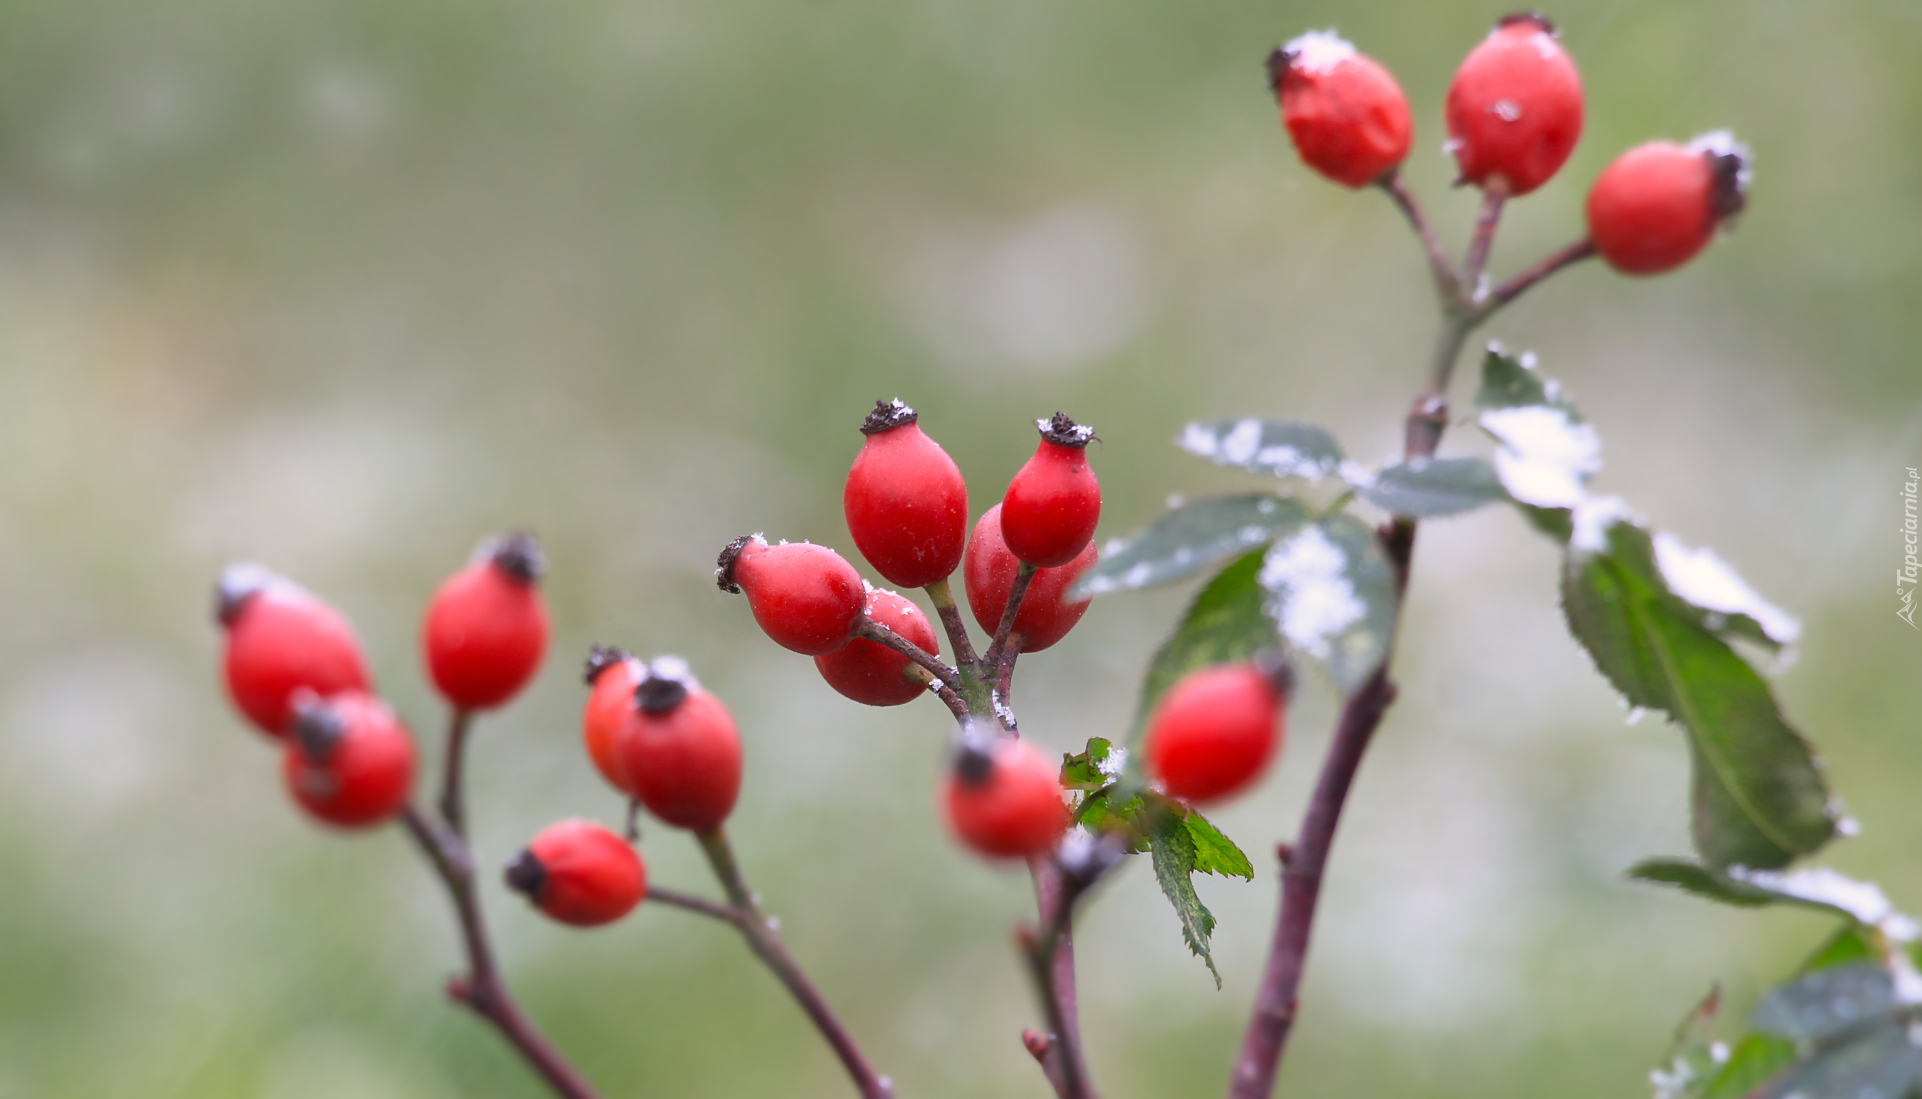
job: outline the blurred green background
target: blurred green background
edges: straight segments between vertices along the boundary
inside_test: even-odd
[[[1467,2],[1188,4],[1136,0],[468,1],[9,0],[0,11],[0,1097],[534,1097],[542,1091],[493,1037],[438,994],[458,960],[445,900],[396,829],[348,838],[306,826],[280,796],[275,758],[218,693],[208,587],[227,560],[267,561],[336,602],[356,619],[385,690],[431,746],[441,723],[412,644],[426,594],[490,530],[527,523],[548,543],[556,644],[537,685],[477,735],[473,811],[490,868],[552,818],[620,815],[577,749],[578,661],[592,641],[684,654],[742,718],[750,759],[736,845],[794,948],[905,1098],[1045,1096],[1016,1034],[1035,1017],[1006,936],[1028,907],[1025,879],[964,858],[943,836],[929,799],[948,722],[935,704],[867,711],[836,696],[709,582],[715,550],[745,530],[847,546],[838,488],[873,398],[907,398],[990,502],[1033,446],[1032,419],[1061,407],[1100,429],[1106,537],[1145,523],[1169,494],[1243,483],[1168,448],[1183,418],[1258,413],[1326,422],[1364,459],[1390,453],[1432,329],[1421,256],[1385,200],[1329,186],[1297,165],[1261,80],[1265,51],[1302,30],[1333,25],[1399,74],[1418,119],[1409,175],[1452,242],[1463,239],[1474,198],[1448,190],[1438,105],[1451,70],[1499,10]],[[1807,625],[1800,659],[1778,682],[1863,829],[1829,860],[1922,907],[1918,636],[1892,614],[1903,467],[1921,463],[1922,7],[1912,0],[1612,2],[1555,8],[1590,91],[1587,133],[1561,179],[1512,208],[1495,266],[1510,271],[1577,233],[1585,182],[1627,145],[1729,125],[1754,145],[1758,180],[1741,229],[1678,275],[1631,282],[1590,264],[1537,291],[1489,330],[1570,384],[1609,446],[1601,487],[1726,559]],[[1622,882],[1635,858],[1686,851],[1684,749],[1659,720],[1632,726],[1558,621],[1552,547],[1495,509],[1423,530],[1395,710],[1364,771],[1336,855],[1283,1092],[1301,1096],[1639,1096],[1677,1018],[1719,978],[1740,1010],[1826,931],[1815,916],[1724,911]],[[847,1085],[798,1012],[724,928],[660,907],[593,934],[543,924],[489,875],[487,902],[512,979],[543,1026],[612,1097],[845,1096]],[[1332,712],[1319,684],[1295,706],[1293,742],[1266,787],[1218,816],[1261,868],[1255,884],[1206,879],[1225,989],[1187,954],[1144,865],[1130,865],[1086,917],[1080,951],[1090,1051],[1109,1099],[1219,1094],[1251,996],[1275,902],[1270,845],[1293,830]],[[1023,662],[1023,728],[1052,748],[1123,728],[1139,671],[1184,594],[1102,601],[1063,645]],[[708,889],[690,842],[654,826],[644,847],[657,883]]]

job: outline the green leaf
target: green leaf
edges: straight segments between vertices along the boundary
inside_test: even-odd
[[[1883,963],[1876,943],[1870,937],[1872,932],[1859,923],[1851,922],[1841,927],[1803,963],[1800,972],[1807,972],[1861,962]]]
[[[1896,915],[1878,886],[1849,879],[1825,868],[1809,868],[1784,872],[1747,870],[1740,868],[1717,869],[1681,859],[1648,859],[1631,868],[1627,875],[1632,879],[1673,886],[1695,895],[1739,907],[1758,907],[1777,904],[1814,909],[1842,916],[1857,924],[1876,926]]]
[[[1134,590],[1183,578],[1208,568],[1224,560],[1268,544],[1280,534],[1297,529],[1309,519],[1301,503],[1264,494],[1199,499],[1172,508],[1141,533],[1109,552],[1080,578],[1070,595],[1074,598]]]
[[[1193,954],[1201,958],[1214,976],[1217,988],[1221,988],[1221,977],[1211,958],[1210,939],[1217,922],[1193,889],[1192,876],[1197,867],[1196,847],[1191,833],[1181,816],[1171,812],[1157,813],[1150,834],[1151,856],[1158,884],[1174,908],[1181,925],[1184,940]]]
[[[1627,872],[1628,878],[1658,884],[1670,885],[1697,896],[1739,907],[1760,907],[1777,903],[1796,903],[1791,899],[1737,881],[1692,861],[1672,858],[1658,858],[1641,861]]]
[[[1510,356],[1497,345],[1490,344],[1484,357],[1480,388],[1475,399],[1476,408],[1483,411],[1541,405],[1561,409],[1573,414],[1574,409],[1561,395],[1559,384],[1535,372],[1532,355]]]
[[[1482,458],[1432,459],[1417,458],[1382,470],[1371,478],[1354,482],[1357,493],[1365,499],[1395,514],[1422,518],[1441,517],[1464,513],[1486,504],[1510,499],[1491,465]]]
[[[1264,555],[1258,552],[1242,557],[1226,567],[1198,593],[1172,635],[1162,645],[1145,673],[1134,728],[1136,738],[1159,697],[1183,674],[1202,667],[1248,659],[1257,652],[1277,644],[1275,628],[1263,610],[1266,594],[1257,581]]]
[[[1114,778],[1103,766],[1113,768],[1113,745],[1105,738],[1096,737],[1089,740],[1084,751],[1078,754],[1064,753],[1060,781],[1065,788],[1086,791],[1095,791],[1107,786]]]
[[[1374,530],[1351,516],[1338,514],[1323,517],[1268,549],[1258,579],[1270,597],[1264,607],[1291,648],[1321,665],[1344,694],[1352,693],[1376,671],[1388,653],[1397,609],[1397,588],[1393,570],[1382,551]]]
[[[1785,1037],[1798,1042],[1823,1042],[1888,1018],[1902,1006],[1895,996],[1893,979],[1888,971],[1877,963],[1856,963],[1816,970],[1772,990],[1755,1009],[1749,1022],[1754,1031]]]
[[[1182,449],[1221,465],[1281,476],[1319,479],[1337,471],[1344,455],[1334,437],[1317,426],[1301,423],[1243,419],[1208,423],[1189,423],[1175,443]]]
[[[1910,1023],[1896,1018],[1816,1050],[1809,1058],[1750,1093],[1760,1099],[1785,1099],[1793,1095],[1808,1099],[1861,1099],[1872,1096],[1884,1099],[1907,1099],[1922,1082],[1922,1052],[1909,1039]]]
[[[1247,855],[1224,834],[1197,812],[1191,809],[1186,811],[1184,820],[1195,851],[1195,869],[1200,872],[1225,876],[1233,876],[1252,881],[1255,872]]]
[[[1736,1043],[1728,1059],[1702,1090],[1701,1099],[1742,1099],[1754,1089],[1789,1066],[1795,1060],[1795,1046],[1789,1040],[1765,1035],[1751,1034]]]
[[[1593,551],[1574,549],[1566,556],[1562,602],[1571,629],[1602,672],[1631,705],[1665,711],[1688,732],[1693,762],[1692,832],[1697,851],[1710,867],[1776,868],[1822,847],[1835,833],[1835,819],[1810,745],[1785,721],[1764,679],[1709,628],[1701,611],[1672,596],[1661,577],[1648,533],[1629,522],[1618,522],[1604,531],[1604,547]]]
[[[1144,822],[1148,802],[1139,787],[1128,789],[1118,782],[1086,795],[1074,809],[1074,821],[1096,832],[1123,833],[1129,840],[1129,850],[1135,854],[1150,850]]]

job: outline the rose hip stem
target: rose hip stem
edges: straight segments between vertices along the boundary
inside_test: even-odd
[[[411,804],[403,812],[403,822],[438,873],[454,905],[468,959],[468,974],[449,980],[448,995],[493,1025],[529,1064],[563,1099],[600,1099],[599,1093],[581,1077],[523,1014],[498,972],[476,889],[474,857],[466,842],[449,828],[437,825]]]
[[[893,1099],[893,1086],[888,1077],[877,1075],[835,1014],[798,965],[775,930],[774,922],[763,913],[740,871],[724,829],[716,827],[694,833],[731,904],[725,909],[676,895],[669,903],[724,920],[736,926],[752,951],[788,989],[840,1059],[864,1099]]]

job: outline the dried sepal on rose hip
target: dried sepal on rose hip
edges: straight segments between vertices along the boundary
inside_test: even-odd
[[[920,588],[948,577],[960,563],[967,530],[967,491],[961,472],[946,452],[919,427],[917,412],[900,401],[880,401],[861,426],[864,442],[844,485],[844,513],[856,547],[882,577],[899,588]]]
[[[1060,785],[1058,765],[1024,740],[969,729],[964,731],[954,761],[942,783],[941,800],[951,831],[966,847],[989,858],[1032,858],[1052,850],[1071,823]]]
[[[743,753],[736,722],[721,701],[701,686],[682,659],[661,655],[643,667],[616,738],[621,770],[633,794],[653,815],[671,826],[697,831],[716,829],[726,820],[737,800],[742,779]]]
[[[241,713],[260,730],[276,738],[284,736],[293,717],[292,700],[303,689],[320,696],[370,689],[370,680],[361,647],[348,621],[331,607],[285,578],[257,565],[237,564],[224,570],[216,590],[216,618],[225,630],[223,673],[228,693]]]
[[[1724,130],[1699,136],[1687,145],[1664,141],[1650,142],[1623,153],[1596,178],[1585,205],[1590,238],[1600,256],[1619,272],[1632,275],[1652,275],[1672,270],[1688,262],[1713,240],[1718,230],[1745,207],[1750,173],[1748,150]]]
[[[804,655],[814,656],[837,651],[852,638],[866,601],[865,585],[857,571],[832,549],[804,542],[770,544],[759,534],[740,537],[723,549],[717,563],[716,582],[723,592],[745,594],[756,622],[775,643]]]
[[[595,645],[587,658],[584,677],[591,691],[582,713],[583,745],[596,769],[610,785],[631,797],[635,793],[626,772],[619,746],[619,735],[634,701],[634,692],[646,670],[645,665],[622,649]]]
[[[606,925],[630,913],[646,894],[646,870],[642,858],[629,844],[603,826],[583,820],[565,820],[544,828],[506,867],[505,878],[510,888],[524,895],[537,910],[560,923],[581,927]]]
[[[1001,527],[1005,545],[1020,561],[1041,568],[1068,565],[1090,544],[1099,519],[1101,498],[1098,482],[1087,461],[1086,447],[1095,438],[1092,428],[1077,423],[1059,411],[1051,418],[1036,421],[1040,436],[1036,452],[1012,479],[1001,504]]]
[[[548,615],[537,584],[546,566],[538,543],[530,533],[514,532],[483,541],[471,562],[443,583],[430,601],[422,626],[422,651],[432,680],[441,694],[458,710],[483,710],[500,706],[520,691],[539,669],[549,635]]]
[[[1375,182],[1394,171],[1405,158],[1412,139],[1413,127],[1405,96],[1388,70],[1330,31],[1306,33],[1276,49],[1267,60],[1270,84],[1279,101],[1283,121],[1304,163],[1329,179],[1356,189]]]
[[[1504,17],[1481,44],[1469,53],[1453,78],[1444,101],[1448,148],[1456,158],[1462,181],[1511,198],[1528,194],[1547,182],[1569,158],[1582,132],[1584,117],[1583,91],[1576,67],[1557,41],[1553,23],[1539,14],[1523,13]]]
[[[1010,635],[1011,648],[1022,653],[1039,652],[1057,643],[1080,621],[1091,600],[1068,601],[1067,593],[1079,576],[1095,563],[1098,551],[1091,540],[1072,561],[1062,566],[1038,569],[1031,580],[1018,610]],[[970,538],[963,568],[968,605],[980,627],[991,634],[997,630],[1009,599],[1020,562],[1005,544],[1001,523],[1002,505],[996,504],[979,519]]]
[[[1218,800],[1242,791],[1258,780],[1280,748],[1285,737],[1285,707],[1293,679],[1287,665],[1275,655],[1265,653],[1254,660],[1202,668],[1185,674],[1164,693],[1149,716],[1144,737],[1144,756],[1149,775],[1172,797],[1197,803]]]
[[[928,676],[906,656],[878,642],[857,637],[839,650],[813,658],[819,673],[833,689],[853,701],[876,707],[903,705],[928,692]],[[898,593],[875,588],[868,593],[865,615],[930,654],[938,653],[937,635],[920,607]]]
[[[296,694],[283,763],[283,776],[292,798],[310,815],[326,824],[349,829],[379,824],[400,811],[410,797],[416,762],[414,743],[391,709],[378,699],[361,691],[349,691],[324,698],[304,689]]]

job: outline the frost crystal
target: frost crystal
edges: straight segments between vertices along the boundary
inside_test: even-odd
[[[1495,454],[1494,465],[1502,485],[1516,500],[1539,507],[1572,508],[1586,499],[1585,479],[1601,468],[1599,438],[1591,425],[1574,422],[1566,410],[1539,405],[1489,410],[1480,415],[1480,424],[1502,444]]]
[[[1653,537],[1656,560],[1664,580],[1676,595],[1701,609],[1729,614],[1743,614],[1753,619],[1770,639],[1780,644],[1790,644],[1799,636],[1800,624],[1796,619],[1763,600],[1739,575],[1710,549],[1691,550],[1669,533],[1659,532]]]
[[[1332,28],[1326,31],[1306,33],[1286,43],[1281,50],[1290,58],[1290,67],[1306,74],[1321,75],[1330,71],[1343,61],[1354,56],[1357,52],[1354,45],[1340,38]]]
[[[1106,757],[1097,764],[1097,770],[1103,775],[1110,778],[1119,778],[1125,768],[1128,757],[1128,750],[1124,747],[1116,745],[1111,747]]]
[[[1293,645],[1316,659],[1326,659],[1331,653],[1330,638],[1364,617],[1366,609],[1345,574],[1348,560],[1341,548],[1328,539],[1319,527],[1311,527],[1273,548],[1267,555],[1258,581],[1277,598],[1281,631]]]
[[[1262,431],[1260,422],[1253,419],[1240,420],[1220,441],[1219,453],[1224,460],[1240,466],[1254,458],[1259,447]]]
[[[1862,924],[1877,928],[1892,939],[1905,942],[1916,938],[1917,930],[1914,922],[1894,908],[1878,885],[1849,878],[1830,869],[1819,867],[1788,871],[1751,870],[1736,866],[1728,869],[1730,878],[1770,891],[1830,906],[1846,912]]]

